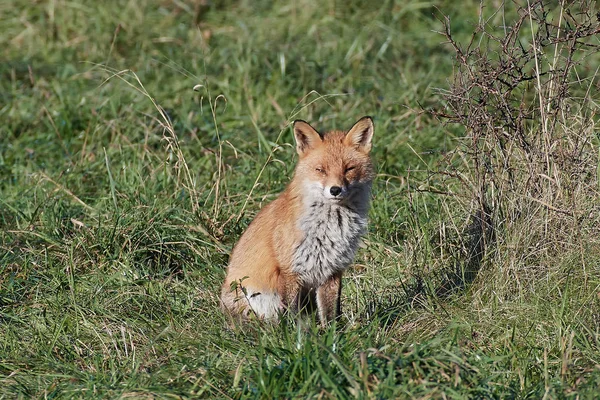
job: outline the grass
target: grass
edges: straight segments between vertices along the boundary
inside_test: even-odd
[[[93,4],[81,1],[32,2],[9,0],[0,5],[2,15],[0,81],[0,305],[0,397],[5,398],[353,398],[594,398],[600,384],[599,317],[600,266],[595,189],[577,209],[590,223],[569,237],[558,235],[554,241],[527,234],[530,227],[545,225],[539,213],[506,225],[502,239],[470,286],[443,298],[433,295],[441,272],[455,256],[439,243],[459,243],[468,209],[430,190],[433,173],[461,143],[465,127],[444,124],[422,109],[443,108],[448,102],[440,90],[448,87],[455,72],[455,54],[441,34],[440,12],[451,17],[454,39],[466,44],[482,14],[496,27],[517,15],[512,3],[500,14],[493,3],[480,10],[479,2],[382,1],[380,8],[363,1],[338,2],[158,1],[110,1]],[[258,210],[280,192],[293,173],[295,155],[289,123],[299,117],[324,128],[346,128],[363,115],[375,116],[374,156],[378,169],[367,237],[353,267],[344,279],[342,321],[324,331],[311,321],[286,320],[275,327],[256,321],[232,328],[218,309],[218,294],[231,248]]]

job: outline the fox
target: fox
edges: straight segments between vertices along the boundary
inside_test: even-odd
[[[350,267],[361,240],[366,231],[372,184],[375,175],[373,163],[370,155],[374,130],[373,118],[366,116],[359,120],[347,131],[334,130],[322,134],[302,119],[293,122],[293,131],[298,159],[292,179],[282,193],[273,201],[262,208],[235,245],[231,254],[220,296],[221,309],[245,319],[253,314],[263,320],[277,321],[284,312],[298,313],[311,305],[316,309],[319,322],[324,327],[341,315],[342,274]]]

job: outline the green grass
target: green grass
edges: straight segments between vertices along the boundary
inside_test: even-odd
[[[0,69],[0,398],[173,398],[567,398],[593,398],[600,384],[599,317],[600,276],[597,235],[565,245],[559,256],[542,256],[515,269],[489,262],[469,288],[444,299],[429,295],[436,280],[429,275],[441,261],[434,244],[447,215],[445,197],[416,190],[463,132],[460,127],[446,126],[420,110],[445,104],[438,89],[447,87],[453,73],[454,54],[435,31],[441,29],[434,6],[451,17],[457,38],[467,41],[479,17],[479,2],[387,1],[376,7],[365,1],[284,2],[216,1],[108,1],[104,2],[7,0],[0,5],[2,58]],[[323,332],[311,321],[287,320],[273,327],[256,320],[233,328],[218,309],[218,294],[231,248],[258,210],[280,192],[293,173],[295,158],[290,122],[301,117],[318,127],[346,129],[363,114],[375,116],[374,158],[378,168],[368,235],[352,269],[344,278],[343,320]],[[424,275],[426,288],[413,297],[416,269]]]

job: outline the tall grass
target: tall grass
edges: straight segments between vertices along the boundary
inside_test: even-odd
[[[583,1],[550,9],[538,2],[520,8],[509,3],[385,1],[378,8],[366,2],[170,1],[109,1],[96,4],[61,0],[34,3],[11,0],[1,3],[3,62],[0,66],[0,328],[0,396],[8,398],[138,397],[225,398],[397,398],[592,397],[598,384],[597,165],[596,110],[597,23]],[[323,331],[310,320],[286,320],[277,326],[255,321],[231,327],[218,310],[217,294],[231,248],[256,212],[279,193],[292,175],[295,159],[289,123],[299,117],[325,129],[342,128],[365,113],[376,116],[374,156],[378,167],[368,236],[344,284],[342,321]],[[510,90],[501,89],[506,76],[517,80]],[[519,129],[506,125],[512,116],[520,121]]]
[[[512,345],[530,347],[528,358],[537,360],[544,386],[535,396],[566,396],[568,392],[555,392],[551,369],[555,367],[554,382],[577,382],[596,368],[598,349],[598,305],[599,271],[597,261],[599,215],[597,211],[598,183],[597,95],[598,35],[600,28],[593,2],[567,2],[554,9],[543,2],[532,2],[516,7],[518,14],[511,22],[506,20],[505,5],[487,15],[482,7],[479,22],[470,40],[462,43],[455,39],[450,18],[441,19],[443,35],[456,54],[457,66],[449,89],[443,91],[446,106],[433,111],[444,123],[459,125],[465,134],[456,138],[457,146],[444,157],[421,186],[425,196],[436,195],[440,200],[440,213],[427,230],[419,226],[408,247],[415,261],[413,270],[417,278],[426,282],[426,292],[434,299],[452,296],[470,309],[464,316],[477,332],[477,338],[496,349],[504,347],[507,339]],[[525,381],[519,372],[522,389]]]

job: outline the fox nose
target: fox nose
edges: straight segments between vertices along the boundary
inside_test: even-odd
[[[331,195],[336,196],[337,196],[342,193],[342,188],[338,186],[332,186],[330,189],[330,191]]]

